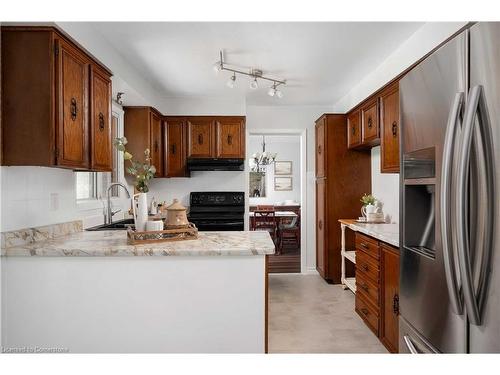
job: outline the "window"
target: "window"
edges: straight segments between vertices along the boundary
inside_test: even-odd
[[[113,157],[112,172],[75,172],[76,176],[76,199],[81,201],[105,198],[107,188],[111,183],[120,181],[121,156],[118,150],[113,147],[112,149]],[[122,111],[120,110],[113,110],[112,115],[112,139],[113,139],[123,134],[123,127],[120,126],[121,115]],[[119,197],[119,191],[117,187],[114,187],[111,192],[111,197]]]
[[[97,192],[97,186],[96,182],[97,176],[97,172],[76,172],[76,194],[77,200],[90,199],[95,199],[98,197]]]

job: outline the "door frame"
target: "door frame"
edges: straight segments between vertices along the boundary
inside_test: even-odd
[[[249,136],[262,135],[268,136],[273,135],[288,135],[299,136],[300,140],[300,174],[301,218],[300,222],[301,238],[300,244],[301,274],[306,274],[310,273],[307,263],[307,246],[309,233],[307,231],[307,222],[306,217],[308,208],[307,203],[307,129],[254,129],[246,131],[246,142],[245,149],[247,153],[249,149],[248,144]],[[245,229],[249,231],[249,201],[248,197],[249,193],[249,168],[248,163],[245,163],[245,220]],[[310,266],[315,269],[315,265]]]

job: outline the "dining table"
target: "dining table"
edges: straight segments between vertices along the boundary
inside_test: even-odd
[[[287,221],[294,218],[299,216],[294,212],[292,211],[274,211],[277,226],[279,226],[283,221]],[[253,212],[249,212],[250,222],[250,227],[252,231],[254,228],[254,219],[255,213],[252,211]]]

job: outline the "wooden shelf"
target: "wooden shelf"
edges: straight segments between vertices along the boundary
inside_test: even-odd
[[[354,264],[356,264],[356,252],[354,251],[343,251],[342,254],[343,258],[344,257],[350,261]]]
[[[355,277],[344,278],[344,286],[351,290],[354,293],[356,293],[356,281]]]

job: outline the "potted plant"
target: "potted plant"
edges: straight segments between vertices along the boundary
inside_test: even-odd
[[[145,148],[144,155],[145,159],[144,162],[134,160],[133,155],[129,153],[126,149],[127,140],[125,136],[120,138],[116,138],[113,143],[118,150],[123,152],[124,161],[129,161],[130,165],[126,167],[126,171],[135,178],[134,184],[135,190],[140,192],[132,196],[132,203],[134,214],[135,227],[137,231],[144,231],[148,217],[147,193],[149,190],[149,182],[154,176],[156,172],[154,165],[151,165],[150,150]],[[137,197],[137,210],[135,201]]]

